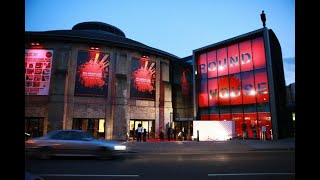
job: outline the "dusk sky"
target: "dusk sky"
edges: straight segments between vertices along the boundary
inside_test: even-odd
[[[92,21],[96,21],[110,24],[117,27],[123,31],[128,38],[175,55],[181,58],[192,55],[193,50],[247,33],[262,28],[262,23],[260,19],[260,13],[264,9],[267,19],[266,24],[267,28],[272,29],[278,38],[281,45],[285,72],[286,85],[295,82],[295,0],[25,0],[25,31],[71,30],[73,26],[81,22]]]

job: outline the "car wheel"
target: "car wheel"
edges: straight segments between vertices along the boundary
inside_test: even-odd
[[[107,149],[109,148],[103,147],[101,147],[98,149],[97,158],[101,160],[110,159],[112,158],[111,150]]]
[[[40,159],[44,160],[51,159],[52,153],[52,149],[49,147],[42,147],[39,152],[38,157]]]

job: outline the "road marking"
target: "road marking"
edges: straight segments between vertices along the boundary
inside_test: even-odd
[[[101,174],[103,175],[91,174],[39,174],[36,176],[47,177],[139,177],[139,175],[107,175]]]
[[[232,173],[230,174],[208,174],[208,176],[249,176],[264,175],[295,175],[295,173]]]

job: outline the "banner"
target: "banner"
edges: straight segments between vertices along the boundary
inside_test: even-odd
[[[53,54],[53,50],[41,49],[25,49],[25,95],[48,95],[49,93],[51,70]]]
[[[150,59],[142,58],[138,59],[134,58],[132,58],[131,63],[131,85],[130,94],[131,98],[144,99],[151,100],[155,100],[155,77],[156,69],[155,62],[151,62]]]
[[[75,96],[98,96],[105,97],[107,96],[108,84],[109,67],[110,59],[110,55],[106,53],[94,51],[79,51],[77,61],[77,69],[75,87]]]

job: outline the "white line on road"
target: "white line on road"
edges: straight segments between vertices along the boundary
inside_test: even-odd
[[[249,176],[264,175],[295,175],[295,173],[232,173],[230,174],[208,174],[208,176]]]
[[[39,174],[36,176],[47,177],[51,177],[49,176],[54,177],[52,176],[59,177],[139,177],[139,175],[107,175],[101,174],[103,175],[91,174]]]

